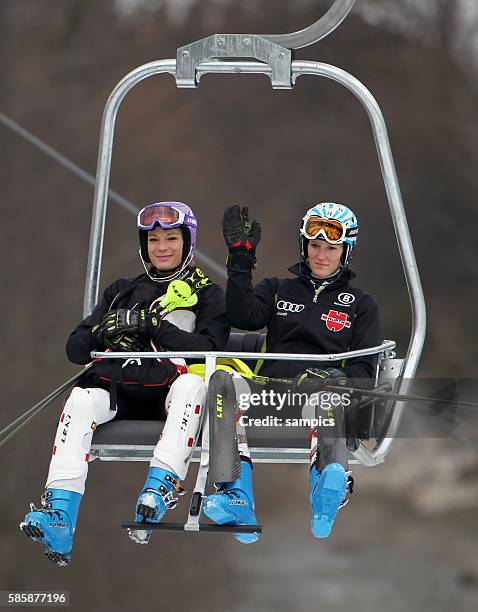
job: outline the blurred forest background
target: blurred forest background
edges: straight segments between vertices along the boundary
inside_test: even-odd
[[[134,546],[118,526],[131,516],[147,464],[93,463],[81,511],[71,567],[61,570],[43,559],[39,545],[31,544],[17,529],[31,501],[39,503],[60,407],[57,401],[20,435],[1,449],[2,491],[0,502],[0,589],[69,589],[74,610],[142,609],[245,612],[342,610],[472,611],[478,604],[477,510],[478,506],[477,445],[463,440],[398,440],[386,465],[372,469],[354,468],[358,486],[351,503],[339,516],[332,538],[315,542],[310,534],[305,466],[256,465],[255,484],[259,521],[266,527],[259,544],[245,548],[226,535],[160,534],[149,547]],[[352,266],[358,274],[357,284],[374,294],[383,311],[386,336],[397,340],[399,356],[406,352],[411,326],[409,302],[368,117],[354,96],[330,81],[302,76],[293,91],[273,91],[265,76],[206,76],[197,90],[177,90],[171,76],[148,79],[127,96],[118,116],[110,187],[137,205],[175,198],[189,203],[199,215],[199,249],[220,264],[226,259],[219,221],[225,205],[245,203],[264,226],[256,278],[285,274],[298,257],[297,232],[302,211],[321,200],[346,202],[360,216],[359,246]],[[378,100],[386,120],[428,308],[428,334],[419,374],[430,377],[474,377],[478,357],[475,313],[478,300],[476,251],[478,176],[478,9],[472,0],[358,0],[352,14],[334,34],[313,47],[297,51],[296,57],[335,64],[362,80]],[[0,111],[94,175],[102,111],[110,91],[127,72],[148,61],[175,57],[177,47],[217,32],[277,33],[295,31],[315,21],[333,3],[329,0],[0,0]],[[4,289],[0,301],[3,393],[0,429],[76,371],[63,354],[66,337],[81,318],[93,189],[0,123],[1,261]],[[134,215],[110,202],[102,272],[102,286],[119,277],[141,273]],[[173,520],[187,511],[184,501]]]

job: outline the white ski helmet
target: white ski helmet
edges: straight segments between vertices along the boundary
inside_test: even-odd
[[[341,264],[343,268],[347,267],[352,257],[353,251],[357,241],[358,231],[358,224],[356,216],[349,208],[344,205],[331,202],[321,203],[309,209],[303,217],[300,232],[300,252],[301,260],[305,261],[307,257],[307,246],[308,240],[319,238],[325,240],[331,244],[344,244],[344,251],[341,260]]]

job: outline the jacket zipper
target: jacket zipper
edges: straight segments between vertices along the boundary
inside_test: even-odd
[[[315,289],[314,290],[314,294],[313,303],[316,303],[320,293],[326,287],[328,283],[324,283]]]

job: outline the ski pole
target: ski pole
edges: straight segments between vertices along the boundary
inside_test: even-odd
[[[93,365],[90,362],[85,368],[78,372],[59,387],[53,391],[43,399],[0,431],[0,448],[9,440],[16,435],[39,413],[58,397],[67,389],[88,369]]]
[[[455,407],[464,407],[478,409],[478,404],[470,402],[456,401],[435,398],[431,397],[431,398],[416,396],[412,396],[368,390],[344,386],[340,386],[327,384],[323,387],[329,390],[354,393],[379,399],[386,399],[413,403],[442,404]]]
[[[327,383],[322,386],[318,386],[318,391],[323,390],[327,390],[343,392],[346,391],[377,399],[384,399],[416,403],[437,404],[441,404],[449,406],[478,409],[478,403],[458,401],[452,401],[441,399],[416,396],[412,396],[375,391],[345,386],[332,385]],[[296,385],[298,380],[290,378],[276,378],[254,375],[250,375],[248,378],[253,382],[264,385],[272,382],[289,385]]]

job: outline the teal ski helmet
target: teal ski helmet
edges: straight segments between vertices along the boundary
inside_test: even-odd
[[[343,268],[347,267],[352,257],[358,234],[358,222],[356,216],[346,205],[329,202],[325,203],[321,203],[309,209],[303,217],[300,232],[300,251],[301,261],[305,261],[307,257],[307,244],[309,240],[316,239],[322,239],[332,244],[344,244],[344,251],[341,260],[341,264]]]

